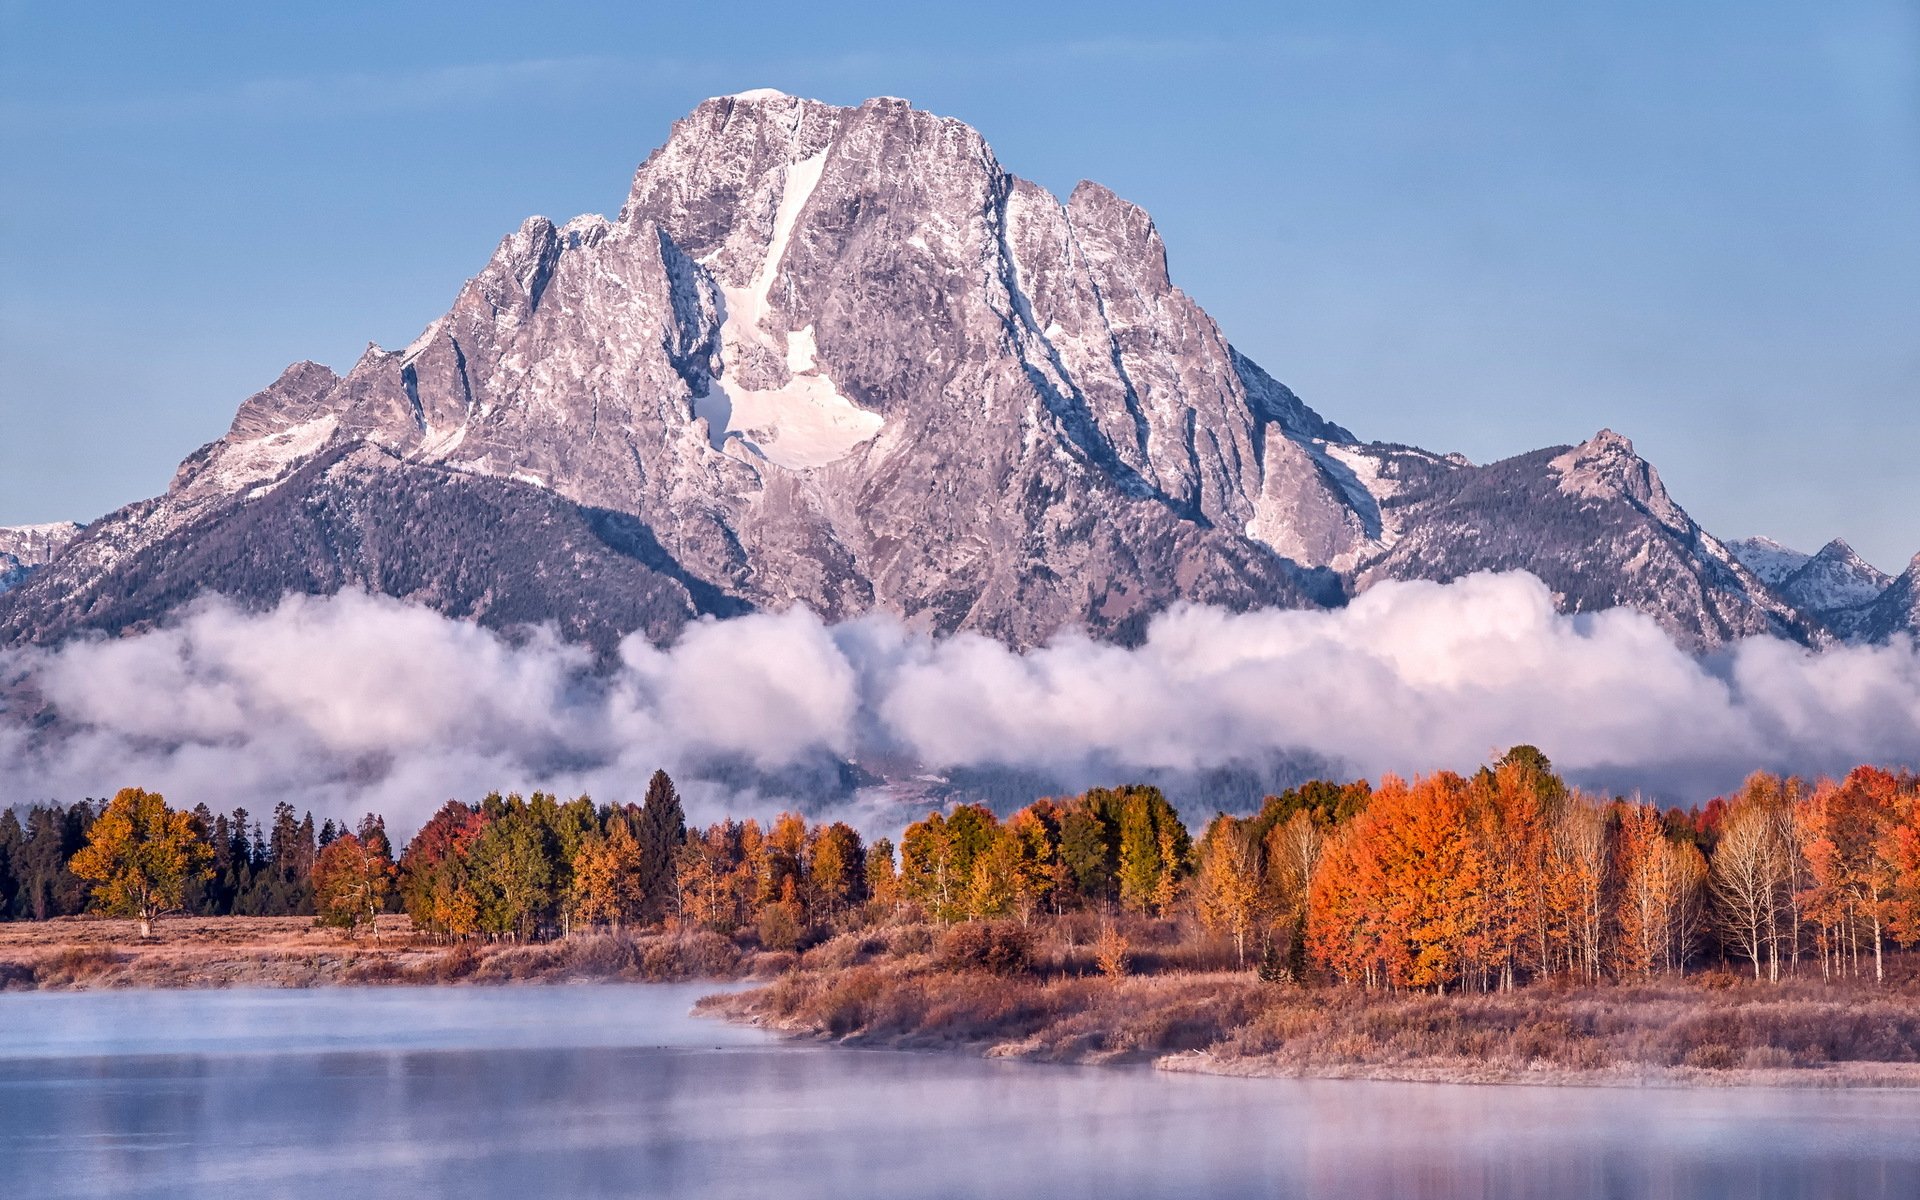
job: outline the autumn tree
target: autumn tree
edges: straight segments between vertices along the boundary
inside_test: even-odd
[[[1700,890],[1707,871],[1703,857],[1693,843],[1670,836],[1666,822],[1650,806],[1635,804],[1622,806],[1614,848],[1614,876],[1618,882],[1615,916],[1616,935],[1612,948],[1614,970],[1622,977],[1632,978],[1682,970],[1692,951],[1698,920]]]
[[[868,899],[874,909],[890,914],[894,912],[901,899],[900,883],[895,860],[894,846],[890,839],[880,837],[869,847],[865,856],[865,882]]]
[[[1710,866],[1710,887],[1715,906],[1718,925],[1725,943],[1750,962],[1756,980],[1765,975],[1776,982],[1780,976],[1781,926],[1785,896],[1789,887],[1788,847],[1784,845],[1776,815],[1762,803],[1744,802],[1731,809],[1722,825]]]
[[[1473,829],[1469,785],[1460,776],[1445,772],[1407,785],[1389,775],[1372,797],[1366,809],[1330,842],[1310,897],[1309,942],[1315,954],[1341,976],[1374,985],[1404,986],[1442,990],[1477,974],[1482,978],[1488,962],[1486,937],[1487,863]]]
[[[617,810],[608,815],[605,832],[589,833],[573,856],[568,898],[570,919],[589,926],[606,924],[616,928],[639,917],[645,908],[646,895],[642,881],[646,870],[642,849],[623,814]]]
[[[847,912],[865,902],[867,891],[866,853],[858,832],[843,822],[835,822],[813,832],[808,857],[811,890],[824,918],[830,923],[836,922]]]
[[[399,865],[401,905],[419,931],[459,938],[468,936],[479,930],[480,902],[474,876],[472,851],[490,821],[486,814],[464,803],[449,800],[420,829],[404,850]]]
[[[363,838],[356,833],[337,834],[319,851],[312,874],[317,923],[346,929],[351,938],[362,924],[372,928],[392,889],[394,870],[383,838]]]
[[[1883,907],[1891,935],[1908,945],[1920,945],[1920,788],[1912,776],[1906,776],[1900,784],[1893,810],[1879,840],[1878,853],[1892,878]]]
[[[1246,969],[1246,942],[1263,917],[1260,851],[1249,823],[1223,815],[1212,821],[1202,838],[1195,896],[1198,916],[1205,927],[1215,933],[1233,937],[1239,968]]]
[[[1151,914],[1164,913],[1170,908],[1177,882],[1187,871],[1191,837],[1158,787],[1130,787],[1119,790],[1119,850],[1116,876],[1122,905],[1132,911]]]
[[[741,923],[739,876],[746,871],[742,825],[726,820],[703,830],[690,831],[677,856],[676,884],[679,918],[715,932],[732,933]]]
[[[976,804],[961,804],[949,814],[933,813],[906,828],[901,843],[901,886],[906,897],[923,905],[942,920],[958,920],[967,916],[976,859],[989,849],[999,824],[991,810]]]
[[[1560,806],[1549,828],[1545,896],[1558,955],[1568,972],[1595,983],[1602,977],[1607,915],[1605,896],[1608,886],[1608,842],[1605,816],[1597,805],[1576,795]]]
[[[162,914],[179,909],[189,882],[208,876],[212,855],[189,813],[170,810],[161,795],[134,788],[121,789],[89,827],[86,845],[73,856],[70,867],[75,876],[91,884],[91,902],[96,911],[136,919],[141,938],[152,937],[152,922]]]
[[[1887,772],[1862,766],[1840,783],[1824,782],[1803,801],[1796,825],[1808,871],[1808,885],[1801,897],[1809,917],[1818,925],[1823,972],[1858,974],[1860,941],[1870,945],[1876,981],[1885,981],[1884,946],[1888,918],[1895,910],[1900,887],[1898,849],[1903,800],[1899,779]]]

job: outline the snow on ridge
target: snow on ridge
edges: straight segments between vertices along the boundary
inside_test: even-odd
[[[286,473],[290,467],[309,458],[327,444],[337,427],[337,418],[331,412],[254,439],[228,444],[214,459],[206,476],[216,490],[230,494],[240,493],[250,485],[270,483]]]
[[[771,87],[761,87],[731,94],[723,98],[738,101],[750,102],[791,98],[787,93]]]

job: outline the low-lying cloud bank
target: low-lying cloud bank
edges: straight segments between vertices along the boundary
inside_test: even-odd
[[[1172,779],[1317,762],[1349,775],[1472,768],[1517,741],[1538,744],[1576,780],[1679,802],[1703,800],[1758,766],[1810,773],[1839,772],[1858,762],[1920,763],[1920,656],[1911,642],[1815,652],[1760,638],[1703,661],[1684,654],[1649,618],[1626,610],[1562,617],[1533,576],[1509,574],[1377,586],[1340,611],[1235,613],[1190,606],[1161,615],[1137,649],[1067,637],[1025,654],[972,635],[934,641],[880,615],[830,627],[803,609],[695,625],[665,651],[629,638],[616,671],[596,673],[586,651],[541,632],[516,641],[379,596],[291,597],[264,615],[207,603],[160,632],[0,656],[0,680],[25,680],[60,715],[52,733],[0,724],[0,803],[103,795],[130,783],[163,790],[174,801],[264,812],[281,798],[325,816],[381,811],[406,831],[444,800],[514,787],[635,800],[656,765],[684,779],[696,818],[756,812],[849,790],[844,761],[896,777],[1004,771],[1066,787],[1146,775]]]

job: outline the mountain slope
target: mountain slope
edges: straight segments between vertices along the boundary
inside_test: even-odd
[[[1386,552],[1362,567],[1360,586],[1411,578],[1447,581],[1480,570],[1527,570],[1546,582],[1563,611],[1588,612],[1624,605],[1649,612],[1684,644],[1703,649],[1740,637],[1767,634],[1817,642],[1824,633],[1769,590],[1763,582],[1671,500],[1653,467],[1637,456],[1628,440],[1607,429],[1579,446],[1548,448],[1481,467],[1432,458],[1383,502],[1383,520],[1399,532]]]
[[[1856,641],[1883,642],[1897,635],[1920,636],[1920,554],[1916,554],[1902,573],[1893,579],[1875,599],[1855,611],[1850,630]]]

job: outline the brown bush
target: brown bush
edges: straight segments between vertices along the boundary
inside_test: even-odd
[[[895,958],[932,952],[935,945],[934,929],[923,923],[914,923],[889,929],[885,935],[887,942],[887,953]]]
[[[647,943],[641,955],[640,970],[642,976],[651,981],[670,981],[700,978],[727,978],[737,974],[741,956],[739,948],[726,937],[708,930],[659,937]]]
[[[642,956],[633,939],[620,933],[570,938],[564,943],[566,966],[570,973],[590,978],[613,978],[634,973],[640,969]]]
[[[482,955],[477,946],[468,942],[463,942],[413,968],[411,974],[420,983],[443,983],[454,982],[471,977],[481,964]]]
[[[768,905],[762,913],[757,925],[757,935],[762,946],[772,951],[792,951],[798,949],[804,930],[801,913],[797,902],[782,901]]]
[[[381,984],[397,982],[405,976],[398,962],[386,955],[376,955],[355,960],[347,966],[341,976],[342,982],[353,984]]]
[[[998,976],[1013,976],[1031,973],[1033,966],[1032,939],[1027,929],[1016,922],[970,921],[955,926],[942,937],[939,946],[940,967],[950,971],[981,971]]]
[[[72,986],[99,979],[130,958],[104,946],[83,946],[64,948],[42,958],[37,965],[35,972],[39,985],[44,987]]]

